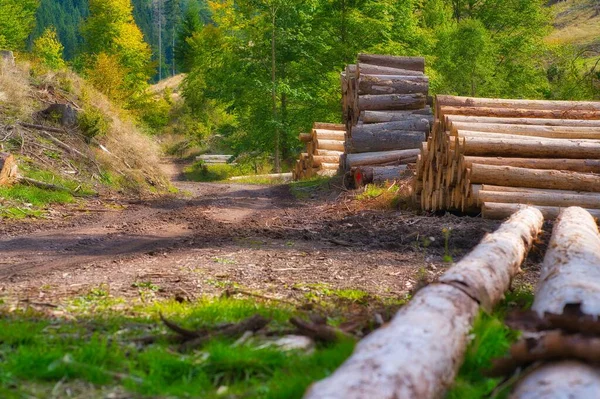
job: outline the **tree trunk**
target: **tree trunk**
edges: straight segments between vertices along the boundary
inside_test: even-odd
[[[430,107],[426,106],[425,108],[416,110],[402,111],[365,111],[361,112],[360,119],[364,124],[380,123],[396,121],[400,121],[425,118],[425,119],[429,120],[430,124],[433,124],[433,117]]]
[[[575,109],[565,110],[544,110],[528,109],[506,108],[474,107],[460,107],[440,106],[438,115],[457,115],[480,116],[488,117],[531,118],[564,119],[591,120],[596,120],[600,119],[600,111],[591,111]]]
[[[317,139],[318,140],[322,139],[323,140],[330,140],[345,141],[345,131],[334,130],[314,129],[313,130],[313,137]]]
[[[592,159],[576,159],[542,158],[518,158],[488,157],[461,156],[460,167],[471,168],[473,163],[488,165],[505,166],[509,166],[533,169],[544,169],[570,171],[585,173],[596,173],[600,174],[600,160]]]
[[[407,170],[407,165],[399,165],[397,166],[373,167],[362,167],[354,168],[352,172],[354,183],[354,188],[358,188],[368,184],[379,184],[384,183],[387,181],[394,181],[400,179]]]
[[[357,66],[357,70],[358,76],[362,76],[363,74],[372,75],[384,75],[407,76],[425,76],[422,72],[404,69],[393,68],[389,67],[374,65],[363,63],[358,63]]]
[[[15,182],[17,178],[18,169],[16,161],[13,155],[6,153],[0,152],[0,186],[9,185]]]
[[[574,110],[583,111],[600,111],[600,102],[584,101],[561,101],[539,100],[520,100],[506,99],[484,98],[466,97],[442,95],[437,95],[436,100],[437,106],[466,107],[476,107],[491,108],[512,109],[535,110],[551,110],[570,111]]]
[[[345,131],[345,125],[341,124],[330,123],[316,122],[313,125],[313,129],[335,130],[338,131]]]
[[[600,139],[600,127],[582,127],[560,126],[541,126],[529,125],[507,124],[489,124],[481,123],[459,122],[453,121],[447,124],[448,129],[452,131],[458,130],[476,132],[485,132],[507,134],[523,136],[571,139]]]
[[[508,289],[510,280],[518,270],[531,243],[541,228],[543,220],[538,211],[531,208],[518,213],[495,233],[490,235],[468,255],[444,275],[447,283],[429,285],[419,291],[409,303],[402,308],[389,324],[369,335],[358,344],[352,356],[330,377],[313,385],[306,393],[305,399],[393,399],[400,398],[423,399],[442,398],[454,379],[463,361],[473,321],[478,313],[479,305],[473,294],[483,296],[487,293],[491,304],[500,299],[503,293],[497,294],[502,288]],[[482,270],[489,270],[487,275]]]
[[[577,206],[562,211],[554,227],[551,239],[543,262],[541,274],[532,308],[541,317],[546,313],[563,314],[566,305],[579,305],[580,313],[597,318],[600,314],[600,236],[596,222],[589,213]],[[533,370],[518,383],[515,391],[511,398],[515,399],[552,398],[590,398],[597,397],[600,390],[600,369],[578,362],[564,361],[546,364]]]
[[[451,123],[458,122],[480,124],[478,123],[487,124],[514,125],[541,126],[552,126],[556,127],[560,126],[573,127],[600,127],[600,120],[559,119],[531,118],[488,117],[484,116],[447,115],[447,116],[447,120]]]
[[[280,148],[280,142],[281,136],[279,127],[277,125],[277,106],[276,89],[277,85],[276,74],[276,11],[274,8],[271,10],[272,14],[271,51],[271,78],[272,90],[272,112],[274,127],[274,142],[275,146],[274,155],[275,173],[281,173]]]
[[[470,138],[461,140],[459,147],[464,155],[481,156],[507,156],[539,158],[555,158],[590,159],[600,159],[600,144],[596,143],[583,143],[565,139],[541,139],[537,140],[517,139],[501,139],[480,137],[478,138]]]
[[[596,139],[581,138],[556,138],[538,137],[530,135],[523,135],[503,133],[498,133],[482,131],[483,132],[462,130],[454,130],[452,133],[453,136],[470,139],[485,139],[514,140],[518,141],[523,140],[535,141],[546,140],[552,140],[549,142],[557,142],[554,140],[565,140],[572,144],[584,143],[599,144],[600,146],[600,140]]]
[[[364,54],[358,54],[358,62],[368,64],[400,69],[404,69],[416,71],[425,73],[425,59],[421,57],[406,57],[382,55]]]
[[[359,95],[401,94],[414,94],[418,93],[426,95],[429,89],[429,84],[427,78],[423,77],[407,76],[379,75],[362,75],[359,81]]]
[[[338,156],[327,156],[313,155],[311,154],[310,156],[313,166],[319,167],[324,163],[334,164],[333,163],[339,164],[339,161],[340,157]]]
[[[400,95],[395,94],[391,95],[367,95],[359,96],[358,101],[358,111],[369,110],[408,110],[424,108],[426,105],[426,96],[419,94]]]
[[[346,169],[350,169],[354,167],[374,165],[398,165],[407,164],[415,161],[420,152],[420,149],[412,149],[408,150],[402,150],[354,154],[346,154]]]
[[[560,207],[579,206],[591,209],[600,209],[600,193],[585,193],[566,191],[563,193],[559,193],[555,190],[550,190],[546,192],[540,191],[534,192],[530,191],[516,192],[488,191],[482,190],[478,192],[477,199],[479,203],[489,202],[494,203],[508,203],[523,204],[537,206],[547,206]]]
[[[500,166],[473,164],[471,169],[470,180],[471,184],[486,184],[546,189],[556,189],[589,192],[600,192],[600,175],[550,170],[531,169],[505,166]]]
[[[331,140],[317,140],[316,142],[317,146],[315,147],[321,150],[338,151],[342,152],[345,150],[343,141]]]
[[[348,153],[356,153],[375,152],[414,149],[419,149],[426,138],[425,132],[415,131],[393,130],[379,130],[377,131],[366,131],[353,132],[352,137],[348,139],[346,149]]]
[[[406,120],[371,124],[365,124],[357,126],[352,129],[352,134],[359,134],[370,133],[377,134],[380,132],[404,130],[407,131],[419,131],[427,134],[430,130],[429,120],[422,117],[420,118],[415,118]]]

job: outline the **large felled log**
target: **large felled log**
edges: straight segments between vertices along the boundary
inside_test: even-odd
[[[555,142],[558,140],[561,145],[566,142],[564,141],[560,142],[560,140],[567,140],[570,146],[583,143],[586,144],[593,144],[600,145],[600,140],[587,138],[553,138],[525,135],[512,134],[506,133],[486,132],[459,130],[454,130],[450,133],[455,137],[464,138],[468,140],[476,139],[484,139],[509,140],[517,142],[524,141],[531,141],[539,143],[540,140],[551,142]]]
[[[473,107],[462,107],[440,106],[438,112],[442,115],[464,115],[475,116],[498,117],[523,118],[537,118],[560,119],[569,119],[596,120],[600,119],[600,111],[586,111],[577,109],[561,110],[545,110],[527,109],[505,108]]]
[[[477,132],[484,132],[501,133],[522,136],[542,137],[549,138],[578,139],[600,139],[600,127],[583,127],[561,126],[545,126],[506,124],[472,123],[467,122],[451,122],[447,125],[453,130],[463,130]]]
[[[373,95],[384,94],[409,94],[420,93],[425,95],[428,93],[429,85],[427,77],[413,76],[376,75],[362,75],[358,85],[359,91],[359,95],[364,95],[369,94]]]
[[[298,138],[299,138],[300,141],[306,143],[310,142],[312,139],[312,135],[307,133],[300,133]]]
[[[355,126],[352,130],[352,135],[356,134],[369,133],[377,134],[381,132],[396,131],[404,130],[405,131],[418,131],[428,133],[430,128],[429,119],[420,117],[422,118],[412,118],[407,120],[370,124],[366,124]]]
[[[560,101],[538,100],[502,99],[490,98],[484,98],[466,97],[442,95],[438,95],[436,99],[438,106],[469,107],[479,107],[500,108],[517,109],[540,110],[554,110],[569,111],[573,110],[592,111],[600,111],[600,102],[584,101]]]
[[[464,155],[483,156],[507,156],[541,158],[553,158],[592,159],[600,159],[600,143],[563,139],[545,139],[541,138],[537,140],[525,139],[511,139],[476,137],[468,137],[460,140],[459,147]]]
[[[339,156],[325,156],[313,155],[311,154],[310,156],[313,166],[318,167],[322,165],[324,163],[332,164],[339,163]]]
[[[384,75],[407,76],[424,76],[423,72],[410,70],[406,69],[401,69],[382,66],[362,63],[357,66],[357,71],[359,75],[367,74],[370,75]],[[356,79],[356,75],[352,78]]]
[[[542,266],[542,272],[536,292],[535,300],[532,309],[542,316],[546,313],[562,314],[566,305],[579,304],[579,310],[582,314],[596,317],[600,316],[600,235],[595,221],[589,213],[578,207],[564,209],[554,227],[552,236]],[[543,398],[579,398],[596,397],[600,389],[600,373],[597,368],[570,362],[560,362],[539,367],[527,375],[518,384],[511,398],[518,399]],[[563,383],[552,383],[548,386],[541,383],[555,379]],[[538,393],[534,396],[534,387],[538,387]],[[572,375],[577,372],[577,379]],[[539,395],[541,389],[544,395]],[[552,391],[548,390],[552,386]]]
[[[534,240],[540,232],[543,224],[543,216],[539,210],[532,208],[525,208],[516,213],[495,232],[486,236],[476,248],[466,257],[448,271],[440,278],[440,282],[455,285],[462,289],[479,303],[483,307],[488,310],[504,298],[504,292],[508,290],[513,277],[520,271],[520,266]]]
[[[510,166],[534,169],[549,169],[580,172],[585,173],[600,173],[600,160],[590,159],[573,159],[541,158],[515,158],[493,157],[485,157],[463,156],[460,164],[466,168],[471,168],[473,163],[489,165],[506,166]]]
[[[313,124],[313,128],[316,129],[334,130],[343,131],[345,130],[345,125],[341,124],[329,123],[320,122],[316,122]]]
[[[358,101],[358,107],[359,111],[368,110],[404,110],[419,109],[426,106],[426,96],[419,94],[410,94],[406,95],[398,94],[392,94],[390,95],[367,95],[359,96]]]
[[[397,166],[393,166],[375,167],[371,166],[367,167],[359,167],[352,170],[352,174],[354,182],[354,188],[358,188],[368,184],[377,184],[384,183],[387,181],[394,181],[403,177],[407,170],[407,165],[399,165]]]
[[[17,178],[18,167],[14,156],[8,153],[0,152],[0,186],[7,185],[11,184],[15,182]]]
[[[404,69],[424,72],[425,68],[425,61],[423,57],[415,57],[393,56],[385,55],[363,54],[358,54],[358,62],[361,63],[390,67],[400,69]]]
[[[344,141],[332,140],[316,140],[316,148],[325,150],[334,151],[341,151],[341,152],[345,151],[344,145]]]
[[[533,188],[566,190],[590,192],[600,192],[600,175],[561,171],[520,168],[516,167],[473,164],[471,168],[470,181],[474,184],[489,184],[503,186],[526,187]]]
[[[313,134],[312,132],[313,137],[317,139],[318,140],[329,140],[344,141],[345,139],[345,131],[333,130],[317,129],[313,129]]]
[[[546,126],[556,126],[579,127],[600,127],[600,120],[588,120],[566,119],[529,118],[510,118],[477,116],[457,115],[447,115],[446,117],[448,122],[461,122],[474,123],[497,124],[512,124],[523,125]]]
[[[425,118],[429,120],[431,125],[433,122],[433,117],[430,109],[428,106],[422,109],[403,111],[365,111],[361,112],[360,119],[364,124],[379,123],[397,121],[410,120],[415,118],[420,119]]]
[[[508,217],[522,209],[525,206],[521,204],[501,203],[495,203],[485,202],[482,206],[482,216],[487,219],[498,220],[504,219]],[[549,206],[535,206],[536,209],[540,210],[545,218],[550,220],[558,217],[561,211],[565,209],[565,208]],[[600,218],[600,210],[596,209],[586,209],[593,217]]]
[[[347,154],[346,159],[346,169],[350,169],[353,167],[373,165],[381,165],[385,164],[396,165],[406,164],[415,161],[420,152],[420,149],[411,149],[409,150],[402,150],[379,152],[356,154]]]
[[[560,207],[579,206],[592,209],[600,209],[600,193],[574,193],[568,190],[564,193],[560,193],[556,190],[551,190],[547,192],[539,191],[535,192],[529,191],[518,192],[490,191],[482,190],[478,192],[477,199],[479,203],[487,202],[498,203],[510,203],[534,205]]]
[[[415,131],[393,130],[380,130],[375,132],[363,131],[354,131],[351,138],[348,139],[346,149],[348,153],[359,153],[400,150],[421,148],[422,143],[426,138],[425,132]]]
[[[515,229],[502,230],[496,239],[492,233],[484,244],[485,250],[476,249],[455,266],[467,273],[474,273],[473,278],[455,280],[451,278],[448,284],[432,284],[419,291],[411,301],[399,311],[389,324],[368,336],[358,344],[352,356],[330,377],[313,385],[306,394],[305,399],[395,399],[400,398],[423,399],[441,398],[452,383],[462,363],[468,342],[472,323],[478,312],[477,300],[467,293],[460,281],[471,281],[476,284],[488,284],[509,288],[505,278],[518,269],[519,263],[527,250],[526,245],[534,239],[528,236],[540,230],[542,222],[539,212],[529,209],[515,215],[508,223]],[[495,266],[493,272],[481,273],[477,268],[489,264]],[[487,291],[482,287],[473,287],[473,292]],[[509,248],[509,242],[517,246],[516,251]],[[490,298],[501,297],[494,294]]]

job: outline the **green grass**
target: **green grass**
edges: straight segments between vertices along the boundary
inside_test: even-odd
[[[318,192],[329,188],[332,179],[328,177],[317,176],[310,179],[303,180],[297,181],[290,183],[290,190],[292,194],[298,199],[305,199],[310,197]]]
[[[0,305],[0,393],[3,397],[26,397],[34,391],[38,393],[37,397],[48,397],[59,381],[64,386],[86,382],[99,386],[123,386],[127,391],[145,396],[196,397],[209,398],[222,397],[217,391],[226,389],[229,396],[254,398],[301,398],[309,384],[330,374],[352,353],[354,342],[348,341],[318,347],[313,353],[285,352],[250,341],[244,345],[233,346],[233,340],[213,339],[200,349],[189,353],[179,353],[174,346],[163,341],[143,348],[135,345],[132,338],[165,331],[157,317],[160,311],[170,319],[189,328],[214,325],[218,323],[239,321],[258,313],[273,319],[272,328],[290,328],[286,321],[297,312],[289,307],[239,299],[202,299],[192,304],[181,304],[174,301],[156,302],[149,305],[127,305],[127,311],[121,311],[125,301],[112,298],[105,287],[99,287],[71,302],[67,309],[68,318],[57,318],[27,310],[10,313]]]

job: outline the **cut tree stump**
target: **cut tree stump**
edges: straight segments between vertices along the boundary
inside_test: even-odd
[[[14,156],[8,153],[0,152],[0,186],[10,185],[16,181],[18,172],[18,167]]]

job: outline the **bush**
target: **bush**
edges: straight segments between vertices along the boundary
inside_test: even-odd
[[[90,139],[97,136],[101,136],[107,134],[110,128],[110,121],[100,110],[92,106],[88,106],[85,111],[81,112],[78,117],[78,123],[80,129],[86,138]]]
[[[33,48],[33,53],[35,57],[39,59],[42,64],[48,68],[55,70],[61,69],[65,67],[65,63],[63,59],[63,54],[64,48],[60,41],[54,28],[47,28],[41,36],[34,41]]]

